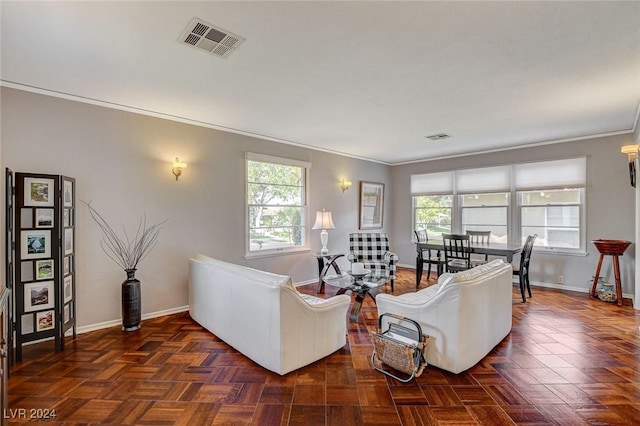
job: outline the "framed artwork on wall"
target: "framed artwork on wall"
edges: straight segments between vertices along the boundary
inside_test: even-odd
[[[32,178],[24,178],[24,206],[54,206],[54,179]]]
[[[70,209],[64,209],[63,212],[63,226],[66,227],[70,227],[71,225],[71,217],[70,219],[71,214]]]
[[[361,181],[360,186],[359,226],[359,230],[375,229],[383,228],[384,198],[384,185],[385,184]]]
[[[36,209],[36,228],[52,228],[54,223],[53,224],[54,216],[54,209]]]
[[[48,259],[46,260],[40,260],[35,262],[36,272],[36,280],[50,279],[54,279],[54,263],[53,259]]]
[[[65,180],[63,184],[63,203],[64,207],[73,207],[73,182],[66,180]]]
[[[28,283],[24,285],[24,311],[28,312],[45,309],[49,309],[54,307],[55,300],[54,287],[54,281],[45,281],[47,282]]]
[[[36,331],[39,332],[54,329],[55,324],[54,323],[54,310],[48,310],[50,311],[38,312],[36,315]]]
[[[25,231],[21,231],[21,258],[26,259],[47,258],[51,257],[51,230],[27,230]]]
[[[73,253],[73,228],[69,228],[64,230],[64,254],[67,255]]]
[[[70,302],[73,296],[72,281],[73,277],[72,276],[68,276],[64,278],[64,303]]]

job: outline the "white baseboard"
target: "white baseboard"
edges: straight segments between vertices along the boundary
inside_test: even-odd
[[[531,287],[540,287],[571,291],[583,293],[590,293],[590,287],[577,287],[564,284],[560,284],[540,282],[531,282]],[[400,264],[396,265],[409,269],[416,269],[415,265]],[[623,298],[633,298],[633,295],[623,293]],[[514,278],[514,283],[518,282],[517,278]]]
[[[80,334],[98,330],[121,325],[123,321],[120,319],[99,323],[89,325],[80,327],[77,328],[77,333]],[[186,306],[178,307],[160,311],[144,314],[142,316],[142,320],[150,319],[173,314],[184,312],[189,310],[189,306],[187,304]]]

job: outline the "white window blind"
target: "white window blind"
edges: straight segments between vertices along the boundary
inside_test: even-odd
[[[586,186],[586,157],[532,163],[516,164],[514,167],[514,172],[515,186],[518,191],[549,189],[578,188]]]
[[[449,171],[447,172],[443,172],[415,175],[411,175],[411,192],[413,195],[426,194],[453,194],[453,172]]]
[[[499,166],[497,167],[491,167],[474,169],[458,170],[455,177],[456,190],[458,194],[489,193],[487,192],[508,192],[511,188],[511,166]]]

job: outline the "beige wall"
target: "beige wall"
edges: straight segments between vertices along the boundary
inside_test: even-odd
[[[310,220],[315,219],[315,211],[324,208],[332,212],[337,229],[329,231],[329,248],[344,251],[348,248],[348,233],[358,229],[358,181],[363,180],[383,182],[390,191],[390,167],[383,165],[254,138],[2,87],[1,145],[2,167],[11,167],[14,171],[69,175],[77,179],[77,200],[90,201],[114,225],[134,230],[142,213],[153,223],[168,219],[161,232],[159,244],[139,268],[137,276],[142,281],[143,315],[184,307],[188,304],[187,263],[190,256],[200,252],[228,261],[291,276],[298,283],[317,279],[317,261],[310,253],[245,260],[244,154],[248,151],[307,161],[312,164],[310,175]],[[76,243],[78,323],[81,327],[120,319],[120,284],[126,276],[99,248],[100,231],[90,218],[86,208],[78,207]],[[189,164],[177,183],[171,172],[170,162],[177,156]],[[310,241],[314,251],[320,250],[319,231],[310,231]],[[353,187],[343,194],[339,187],[341,178],[353,181]],[[392,212],[388,202],[385,213],[387,224]]]
[[[396,166],[392,168],[394,219],[390,231],[394,239],[394,247],[403,261],[411,263],[415,257],[415,246],[410,242],[411,220],[410,176],[414,174],[524,162],[549,160],[577,156],[587,156],[588,172],[588,186],[586,192],[586,226],[587,256],[549,255],[533,253],[530,280],[554,286],[586,291],[596,268],[599,254],[590,241],[599,238],[624,239],[635,242],[634,191],[629,182],[626,156],[620,154],[620,147],[633,141],[633,134],[627,135],[592,139],[455,158]],[[634,294],[635,260],[635,247],[631,246],[620,260],[623,279],[623,293],[629,295]],[[602,275],[613,281],[612,262],[608,257],[603,264]],[[565,275],[565,285],[557,284],[557,275]]]
[[[633,142],[636,135],[618,136],[435,161],[422,162],[392,167],[284,144],[2,87],[0,94],[1,105],[0,164],[15,171],[62,174],[77,178],[77,199],[90,201],[114,224],[134,228],[143,212],[152,223],[169,218],[161,233],[159,244],[147,260],[141,264],[137,275],[143,282],[143,315],[183,308],[188,304],[187,279],[187,260],[195,253],[202,252],[224,260],[291,276],[296,283],[308,282],[317,278],[316,260],[310,253],[246,260],[244,256],[244,153],[248,151],[312,162],[310,189],[310,220],[322,208],[332,211],[336,229],[329,232],[329,247],[333,250],[348,250],[348,233],[358,230],[358,182],[362,180],[386,183],[385,231],[391,233],[393,249],[399,254],[401,264],[413,266],[415,253],[411,238],[411,205],[409,186],[410,174],[587,155],[590,174],[587,195],[587,241],[597,238],[621,238],[635,241],[634,191],[628,184],[626,159],[619,151],[620,146]],[[120,319],[120,286],[125,274],[103,254],[99,246],[101,235],[84,208],[79,208],[77,222],[77,278],[79,327],[87,327]],[[557,275],[565,275],[565,287],[586,291],[598,259],[594,248],[588,243],[589,256],[534,255],[533,281],[554,284]],[[621,259],[625,295],[634,293],[635,250],[633,245]],[[176,155],[190,164],[178,182],[172,177],[170,163]],[[310,231],[312,250],[319,250],[319,231]],[[353,181],[353,187],[343,194],[339,187],[341,178]],[[603,274],[611,274],[611,262],[607,260]]]

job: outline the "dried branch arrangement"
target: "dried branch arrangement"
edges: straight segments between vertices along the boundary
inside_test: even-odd
[[[104,237],[100,242],[101,247],[108,257],[125,270],[135,270],[139,262],[146,258],[153,248],[157,243],[159,234],[161,227],[166,221],[148,226],[146,220],[146,213],[140,220],[136,233],[130,238],[123,225],[123,230],[124,236],[120,237],[103,217],[91,206],[91,202],[88,203],[83,201],[87,206],[91,216],[98,225],[103,233]]]

